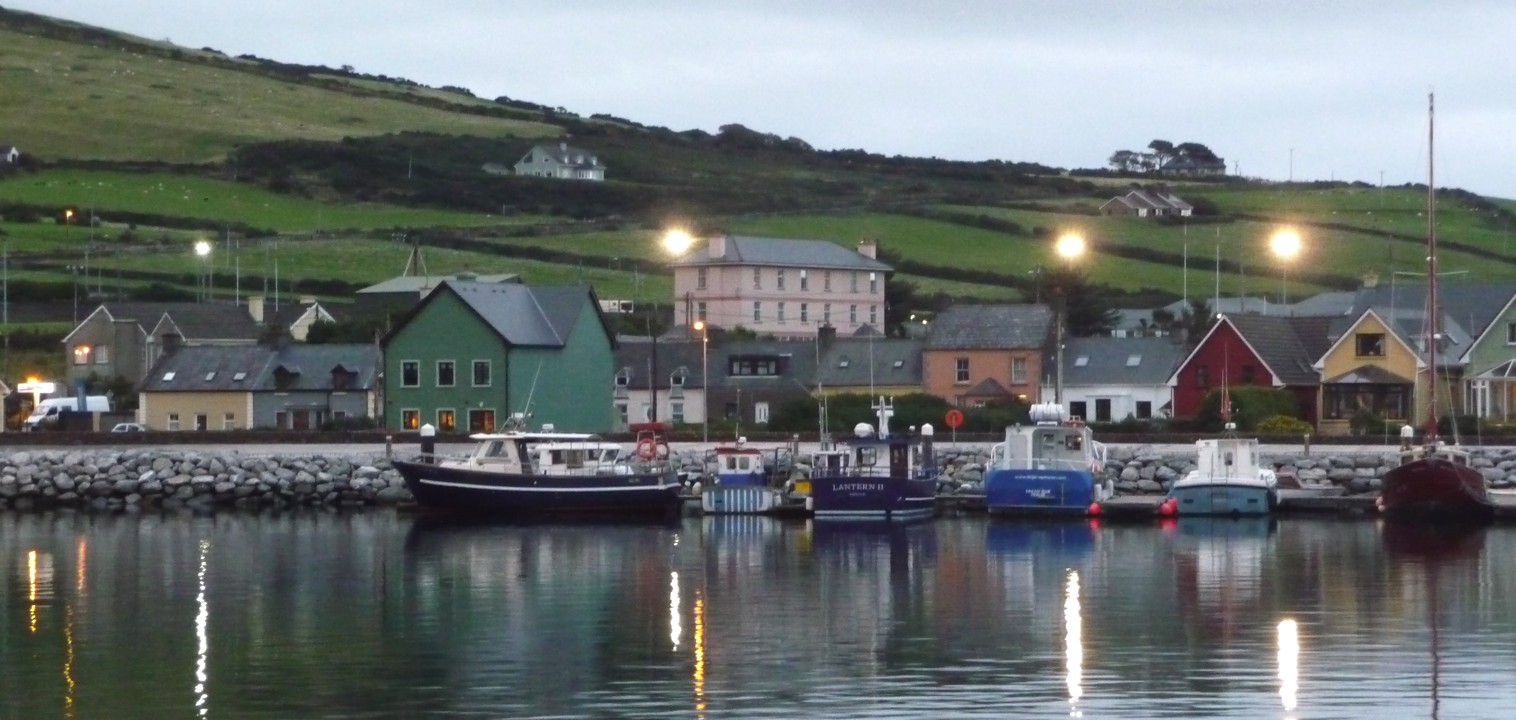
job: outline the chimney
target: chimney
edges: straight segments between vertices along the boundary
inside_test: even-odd
[[[566,142],[560,142],[560,151],[566,154],[568,147]]]
[[[261,295],[250,295],[248,301],[248,309],[251,319],[256,323],[261,324],[264,320],[265,298]]]
[[[876,259],[877,249],[877,240],[867,238],[859,241],[857,248],[858,253],[870,259]]]
[[[1362,280],[1362,285],[1365,289],[1378,287],[1377,286],[1379,278],[1377,272],[1368,272],[1363,275]]]
[[[829,350],[835,341],[837,332],[836,328],[830,324],[826,324],[819,327],[817,331],[817,340],[819,347],[819,352],[823,354]]]
[[[165,333],[161,338],[162,355],[173,355],[182,346],[183,340],[182,336],[176,333]]]
[[[726,238],[725,234],[718,233],[710,237],[708,243],[708,251],[709,259],[725,258]]]

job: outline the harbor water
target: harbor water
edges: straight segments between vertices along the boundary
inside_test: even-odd
[[[0,522],[0,718],[782,718],[1109,717],[1366,718],[1399,717],[1510,718],[1516,708],[1516,527],[1430,529],[1342,519],[1181,520],[1142,524],[1050,523],[971,516],[902,525],[851,525],[745,517],[688,518],[668,524],[437,524],[389,511],[194,515],[4,514]]]

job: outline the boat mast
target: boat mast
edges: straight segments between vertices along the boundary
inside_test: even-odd
[[[1428,280],[1426,349],[1428,373],[1428,413],[1426,435],[1427,443],[1434,444],[1437,440],[1438,403],[1437,396],[1438,306],[1436,212],[1437,208],[1435,183],[1434,142],[1434,94],[1428,93],[1428,223],[1427,236],[1428,240],[1427,273]]]

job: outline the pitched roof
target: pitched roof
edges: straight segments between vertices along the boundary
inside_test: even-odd
[[[986,378],[959,395],[962,397],[991,397],[995,398],[1010,397],[1011,394],[1003,385],[993,378]]]
[[[598,306],[587,286],[543,286],[535,287],[514,283],[500,283],[449,281],[443,285],[453,292],[508,343],[519,346],[564,347],[568,341],[585,303],[590,303],[598,314]]]
[[[822,354],[819,371],[821,382],[827,386],[841,386],[864,387],[871,385],[920,385],[922,378],[921,351],[924,346],[924,340],[891,338],[867,339],[838,338]]]
[[[1167,338],[1135,337],[1090,337],[1069,339],[1065,344],[1064,359],[1064,386],[1097,385],[1164,385],[1183,357],[1184,348]]]
[[[650,376],[655,361],[657,370],[656,385],[659,389],[670,388],[673,374],[682,371],[685,378],[683,388],[703,388],[705,381],[702,372],[702,347],[699,341],[670,341],[648,342],[646,336],[637,341],[619,343],[615,351],[615,370],[618,377],[626,376],[626,389],[649,390]],[[710,347],[706,349],[705,368],[714,368],[713,362],[718,359]]]
[[[730,235],[724,235],[724,253],[716,258],[711,255],[711,245],[709,241],[700,242],[687,253],[669,264],[675,266],[691,266],[724,264],[826,268],[888,272],[894,271],[890,266],[836,243],[828,241]]]
[[[451,275],[403,276],[391,278],[358,290],[358,294],[395,293],[419,293],[424,289],[435,289],[444,282],[458,280],[485,283],[493,283],[520,282],[518,274],[504,273],[485,275],[475,275],[471,273],[459,273]]]
[[[142,382],[140,390],[144,392],[236,392],[271,391],[275,389],[274,373],[279,367],[298,373],[293,384],[282,387],[280,391],[331,390],[331,371],[338,366],[358,374],[349,389],[369,389],[377,384],[380,365],[380,352],[373,344],[320,345],[292,344],[278,349],[263,345],[220,345],[186,346],[159,358]]]
[[[1137,204],[1130,200],[1124,196],[1116,196],[1101,205],[1099,210],[1103,210],[1107,207],[1113,204],[1121,205],[1134,210],[1138,209]]]
[[[541,144],[534,146],[528,155],[534,152],[539,152],[549,157],[559,164],[586,168],[601,166],[596,155],[583,149],[568,145],[565,141],[554,144]]]
[[[1048,307],[1041,305],[955,305],[939,313],[931,323],[927,340],[926,349],[1021,349],[1040,348],[1047,342],[1053,315]]]
[[[1313,354],[1314,349],[1322,346],[1325,341],[1325,332],[1320,339],[1313,337],[1303,340],[1300,333],[1309,334],[1326,328],[1321,319],[1250,315],[1226,315],[1225,320],[1231,324],[1280,382],[1286,385],[1314,385],[1320,382],[1319,373],[1312,367],[1319,354]]]
[[[109,302],[101,306],[111,319],[135,321],[145,332],[150,332],[162,322],[166,315],[187,341],[204,340],[257,340],[260,330],[245,308],[235,304],[183,302]]]
[[[750,388],[759,383],[775,385],[769,389],[786,393],[792,390],[800,394],[808,393],[814,386],[817,372],[816,342],[812,340],[796,340],[792,341],[748,341],[729,343],[719,347],[712,345],[709,351],[710,384],[711,388],[730,387]],[[781,359],[780,375],[773,376],[730,375],[727,369],[732,359],[740,357],[760,357],[777,356]]]

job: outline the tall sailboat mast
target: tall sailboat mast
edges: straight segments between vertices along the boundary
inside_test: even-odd
[[[1437,439],[1438,399],[1437,393],[1438,325],[1438,290],[1436,196],[1434,151],[1435,145],[1435,127],[1434,94],[1428,93],[1428,159],[1427,282],[1428,294],[1427,298],[1426,347],[1428,374],[1428,412],[1426,436],[1429,443],[1435,443]]]

